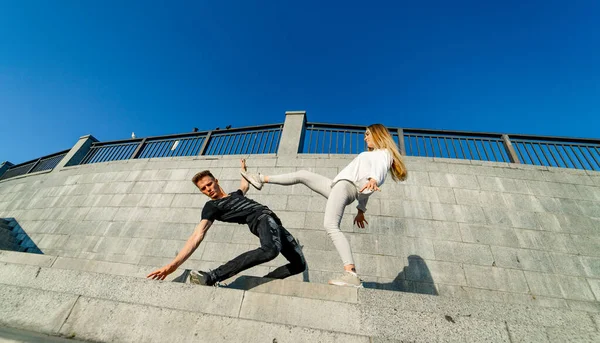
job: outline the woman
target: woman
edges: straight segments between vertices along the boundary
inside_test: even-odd
[[[362,283],[357,274],[349,242],[340,230],[340,223],[346,206],[357,200],[358,204],[358,213],[353,222],[363,229],[368,222],[364,218],[368,197],[375,191],[380,191],[379,187],[384,183],[388,170],[394,181],[402,181],[406,179],[407,172],[401,156],[393,139],[386,127],[380,124],[372,124],[366,129],[364,139],[369,150],[361,153],[332,180],[323,176],[303,170],[288,174],[267,176],[260,174],[251,174],[242,170],[242,176],[260,191],[264,183],[269,183],[283,185],[292,185],[301,183],[328,199],[325,210],[324,219],[324,227],[341,257],[344,265],[344,273],[338,278],[328,281],[331,285],[362,287]]]

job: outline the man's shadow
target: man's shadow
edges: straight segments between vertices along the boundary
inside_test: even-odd
[[[363,286],[366,288],[405,292],[423,294],[438,295],[432,276],[424,260],[419,255],[412,255],[408,257],[408,266],[405,266],[402,271],[398,274],[394,280],[388,283],[370,282],[363,282]]]

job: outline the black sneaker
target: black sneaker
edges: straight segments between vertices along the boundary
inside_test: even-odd
[[[212,272],[196,271],[191,271],[190,274],[190,283],[208,286],[212,286],[216,284],[215,276]]]

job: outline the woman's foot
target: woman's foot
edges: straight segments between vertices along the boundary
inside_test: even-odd
[[[241,170],[241,175],[254,187],[258,190],[262,190],[261,189],[263,185],[263,182],[261,178],[261,174],[253,174],[248,172],[244,170]]]
[[[362,282],[356,273],[351,271],[345,271],[340,277],[332,279],[327,282],[331,285],[344,286],[359,288],[363,288]]]

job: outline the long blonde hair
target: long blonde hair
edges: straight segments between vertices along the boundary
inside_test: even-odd
[[[373,139],[374,144],[376,149],[387,149],[392,154],[393,162],[390,169],[393,181],[402,181],[406,180],[408,174],[400,153],[397,146],[387,128],[381,124],[372,124],[367,127]]]

